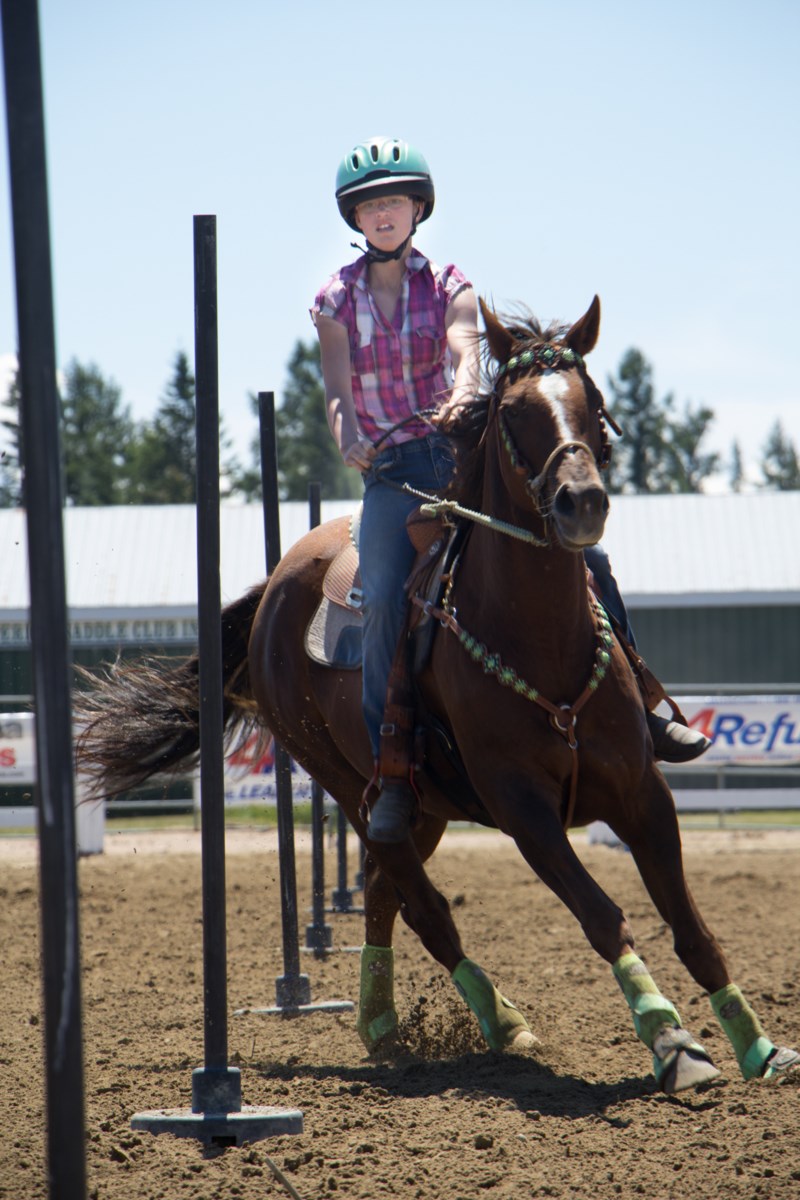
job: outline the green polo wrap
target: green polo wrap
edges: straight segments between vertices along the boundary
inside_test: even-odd
[[[612,966],[613,973],[631,1010],[637,1035],[646,1046],[652,1050],[655,1037],[664,1026],[681,1027],[681,1020],[674,1006],[660,994],[645,965],[634,952],[630,952],[621,956]]]
[[[364,944],[361,953],[360,998],[357,1026],[360,1035],[368,1048],[377,1044],[384,1037],[396,1029],[398,1022],[394,1006],[393,967],[394,953],[392,947],[379,947]]]
[[[758,1018],[735,984],[730,984],[709,996],[712,1008],[723,1030],[730,1041],[736,1055],[743,1077],[747,1080],[761,1077],[767,1058],[775,1049],[774,1044],[765,1036]]]

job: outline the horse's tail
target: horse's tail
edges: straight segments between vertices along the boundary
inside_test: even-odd
[[[128,662],[119,659],[98,674],[77,668],[87,686],[74,695],[74,713],[81,730],[76,742],[77,769],[90,780],[94,794],[112,795],[140,785],[156,774],[182,775],[197,765],[199,754],[199,658],[197,652],[184,661],[155,655]],[[222,610],[223,727],[226,744],[242,740],[260,724],[250,685],[247,651],[253,621],[266,587],[265,581]]]

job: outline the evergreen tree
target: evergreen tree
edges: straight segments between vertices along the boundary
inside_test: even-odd
[[[287,365],[288,379],[280,407],[276,410],[276,427],[279,491],[280,498],[290,500],[307,500],[309,482],[320,482],[323,499],[345,499],[360,496],[362,489],[359,474],[345,466],[331,436],[327,421],[319,345],[316,340],[305,342],[297,340]],[[240,474],[236,480],[236,490],[253,500],[261,495],[260,444],[257,437],[252,444],[254,469]],[[258,413],[257,398],[251,397],[254,413]]]
[[[681,493],[700,493],[705,479],[717,470],[721,456],[717,452],[701,453],[700,444],[714,416],[713,411],[705,407],[693,410],[687,405],[682,419],[672,417],[673,403],[669,402],[665,416],[664,477],[665,491]]]
[[[127,409],[120,406],[120,390],[113,381],[107,381],[94,364],[84,366],[74,359],[66,368],[64,393],[61,401],[65,502],[76,505],[109,505],[122,502],[126,499],[127,458],[134,429]]]
[[[714,416],[713,411],[705,407],[693,410],[687,405],[682,416],[676,415],[673,395],[669,394],[660,400],[656,396],[652,380],[652,367],[639,350],[629,349],[621,361],[617,378],[609,377],[608,383],[612,394],[609,411],[623,430],[623,437],[615,443],[608,483],[609,491],[635,493],[700,492],[705,478],[717,468],[720,456],[715,453],[701,453],[700,445]]]
[[[21,507],[24,502],[24,482],[21,420],[20,415],[21,396],[19,366],[17,365],[9,384],[7,393],[2,403],[3,416],[0,420],[0,427],[3,431],[2,444],[0,448],[0,507]]]
[[[144,504],[177,504],[194,503],[196,492],[195,382],[185,353],[179,351],[175,358],[173,371],[153,422],[140,424],[132,451],[130,468],[131,482],[129,496],[130,502]]]
[[[800,463],[796,447],[786,434],[780,422],[776,421],[771,429],[764,447],[761,468],[763,479],[762,487],[780,490],[795,490],[800,488]]]
[[[652,381],[652,368],[640,351],[631,348],[624,355],[619,367],[617,380],[610,376],[608,381],[612,396],[608,409],[623,431],[623,438],[614,444],[614,452],[609,477],[609,491],[647,493],[662,491],[662,461],[665,421],[663,406],[656,399]]]
[[[735,493],[741,493],[745,481],[743,461],[741,450],[738,440],[735,440],[732,445],[729,472],[729,479],[731,491]]]

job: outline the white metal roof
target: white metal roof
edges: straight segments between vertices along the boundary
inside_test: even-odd
[[[744,495],[614,496],[604,542],[623,594],[630,607],[800,603],[800,492],[763,492]],[[68,601],[72,620],[146,613],[149,617],[188,617],[196,614],[196,514],[193,506],[119,506],[66,509],[63,518]],[[261,504],[221,507],[221,578],[223,603],[235,599],[265,575],[264,526]],[[19,510],[0,510],[0,620],[25,620],[28,606],[28,575],[25,513]],[[308,530],[308,505],[300,502],[281,504],[280,520],[283,551]],[[355,501],[323,503],[323,520],[354,511]]]

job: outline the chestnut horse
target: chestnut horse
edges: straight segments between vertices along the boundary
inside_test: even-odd
[[[222,612],[227,731],[231,733],[257,705],[258,719],[343,808],[366,846],[365,896],[366,943],[363,947],[358,1032],[369,1050],[390,1042],[397,1025],[392,976],[392,931],[398,911],[452,978],[493,1049],[519,1049],[536,1041],[522,1015],[466,954],[445,899],[432,885],[423,867],[450,820],[476,810],[515,841],[526,862],[576,916],[592,948],[609,964],[632,1013],[636,1032],[652,1054],[657,1083],[668,1093],[705,1082],[719,1073],[635,953],[633,933],[624,914],[588,873],[567,837],[567,828],[601,818],[628,845],[658,912],[673,930],[676,953],[711,1002],[745,1077],[786,1077],[799,1055],[771,1043],[730,974],[719,945],[699,914],[685,881],[678,824],[671,792],[655,764],[642,701],[631,667],[589,589],[582,551],[600,540],[609,507],[600,472],[608,457],[604,403],[583,362],[599,336],[598,298],[572,327],[544,329],[531,317],[502,321],[482,304],[490,379],[487,394],[451,413],[445,427],[456,447],[458,467],[449,498],[449,521],[469,526],[442,597],[426,606],[436,628],[427,662],[416,680],[419,707],[457,749],[458,768],[442,771],[441,739],[429,738],[430,762],[416,772],[421,814],[411,837],[397,846],[370,842],[362,814],[362,797],[374,765],[361,713],[361,672],[323,666],[305,653],[304,634],[321,600],[324,575],[351,535],[347,519],[315,528],[287,552],[268,581]],[[152,662],[118,666],[79,701],[84,728],[78,756],[105,792],[118,791],[163,770],[185,770],[198,750],[197,658],[177,666]]]

